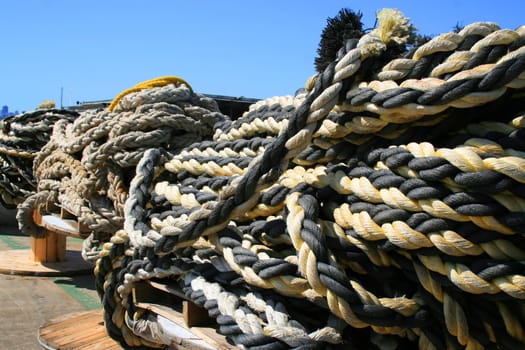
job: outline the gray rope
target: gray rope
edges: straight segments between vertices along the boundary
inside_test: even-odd
[[[278,107],[273,98],[257,103],[240,120],[216,123],[213,140],[197,141],[174,153],[149,150],[138,163],[125,206],[123,229],[116,232],[101,252],[95,270],[97,290],[103,301],[108,332],[127,346],[162,346],[161,337],[148,337],[137,328],[155,329],[155,318],[132,303],[130,296],[136,282],[154,279],[184,291],[187,298],[207,309],[218,325],[219,331],[244,348],[256,349],[369,347],[438,349],[455,348],[490,348],[521,349],[523,342],[524,259],[523,230],[524,217],[523,104],[523,28],[507,32],[490,23],[476,23],[459,32],[441,35],[404,57],[391,58],[390,54],[399,50],[380,29],[345,44],[333,62],[309,84],[305,95],[280,100]],[[281,303],[291,324],[279,323],[284,332],[264,328],[270,323],[256,306],[242,299],[251,293],[261,296],[255,304],[271,307]],[[313,335],[316,329],[331,329],[335,345]],[[218,297],[224,292],[231,304]],[[392,41],[402,43],[399,36]]]

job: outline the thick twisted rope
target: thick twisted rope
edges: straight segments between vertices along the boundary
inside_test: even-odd
[[[124,225],[103,248],[95,270],[98,291],[102,299],[109,334],[128,346],[163,346],[169,343],[158,329],[155,315],[136,306],[130,296],[137,282],[155,279],[185,292],[186,298],[206,308],[217,321],[219,331],[238,345],[250,349],[323,348],[368,348],[372,343],[381,348],[418,347],[422,349],[488,348],[520,349],[525,341],[523,328],[525,291],[523,230],[525,221],[523,142],[523,26],[514,31],[501,30],[493,23],[475,23],[459,32],[441,35],[406,56],[384,63],[383,56],[406,35],[407,22],[395,12],[377,30],[345,44],[332,64],[319,74],[307,93],[293,98],[275,98],[257,102],[240,120],[215,123],[213,140],[195,142],[173,155],[150,149],[138,163],[124,209]],[[270,314],[276,305],[289,316],[276,323]],[[246,300],[256,295],[255,306]],[[260,311],[267,310],[266,321]]]
[[[219,112],[217,104],[211,99],[195,94],[177,79],[168,78],[157,79],[151,84],[139,84],[140,89],[118,97],[119,111],[101,110],[88,110],[73,122],[62,121],[57,123],[49,141],[38,154],[34,163],[34,172],[37,184],[36,198],[43,198],[38,192],[48,190],[39,184],[56,183],[53,187],[56,192],[52,198],[57,202],[49,203],[61,206],[76,216],[79,223],[87,227],[84,257],[92,261],[96,259],[101,244],[108,240],[111,235],[123,225],[123,208],[128,192],[129,183],[134,174],[134,167],[147,148],[163,148],[167,154],[178,151],[195,140],[201,140],[212,136],[214,124],[225,119]],[[28,200],[20,205],[18,213],[20,228],[25,233],[38,236],[42,231],[37,228],[32,221],[32,213],[36,208],[35,203],[42,207],[48,202]]]
[[[183,79],[179,77],[173,76],[165,76],[138,83],[133,87],[125,90],[115,97],[112,101],[108,107],[108,110],[112,111],[116,109],[121,101],[123,97],[132,93],[156,87],[161,87],[170,84],[184,84],[192,91],[191,86]]]
[[[79,115],[75,112],[65,110],[41,109],[6,118],[0,122],[0,199],[2,206],[10,208],[14,207],[35,191],[36,187],[36,182],[32,171],[33,161],[36,155],[49,140],[55,123],[61,120],[72,121]]]

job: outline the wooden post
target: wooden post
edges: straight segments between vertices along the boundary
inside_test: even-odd
[[[52,213],[49,215],[42,215],[42,209],[39,205],[33,212],[33,219],[35,224],[39,227],[39,231],[44,230],[45,238],[30,237],[30,249],[16,249],[0,251],[0,274],[7,274],[43,276],[69,276],[79,274],[87,274],[93,271],[93,266],[83,259],[80,251],[66,249],[67,239],[68,235],[75,234],[79,235],[78,226],[74,226],[75,221],[68,219],[61,219]]]
[[[32,257],[33,261],[38,262],[46,263],[47,262],[59,262],[65,260],[66,248],[66,242],[67,236],[53,232],[48,231],[47,237],[43,238],[39,238],[31,237],[31,247]]]
[[[60,262],[65,260],[66,250],[66,236],[52,231],[46,230],[48,234],[45,238],[39,238],[31,237],[31,252],[32,260],[36,262],[46,263],[47,262]],[[38,207],[33,213],[33,219],[35,223],[40,226],[42,225],[42,216]]]

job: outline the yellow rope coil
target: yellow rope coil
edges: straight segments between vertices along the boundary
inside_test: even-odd
[[[162,76],[164,77],[159,77],[149,80],[141,82],[130,88],[123,91],[116,96],[112,101],[108,107],[108,110],[113,111],[116,107],[121,99],[125,96],[131,93],[139,91],[156,87],[160,87],[165,86],[171,84],[184,84],[193,92],[191,85],[181,78],[176,76]]]

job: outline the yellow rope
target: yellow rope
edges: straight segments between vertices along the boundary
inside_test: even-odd
[[[193,93],[192,86],[183,79],[179,77],[175,76],[164,76],[141,82],[130,88],[123,91],[116,96],[112,101],[108,107],[111,112],[115,109],[121,99],[125,96],[131,93],[146,89],[165,86],[171,84],[180,83],[185,84]]]

